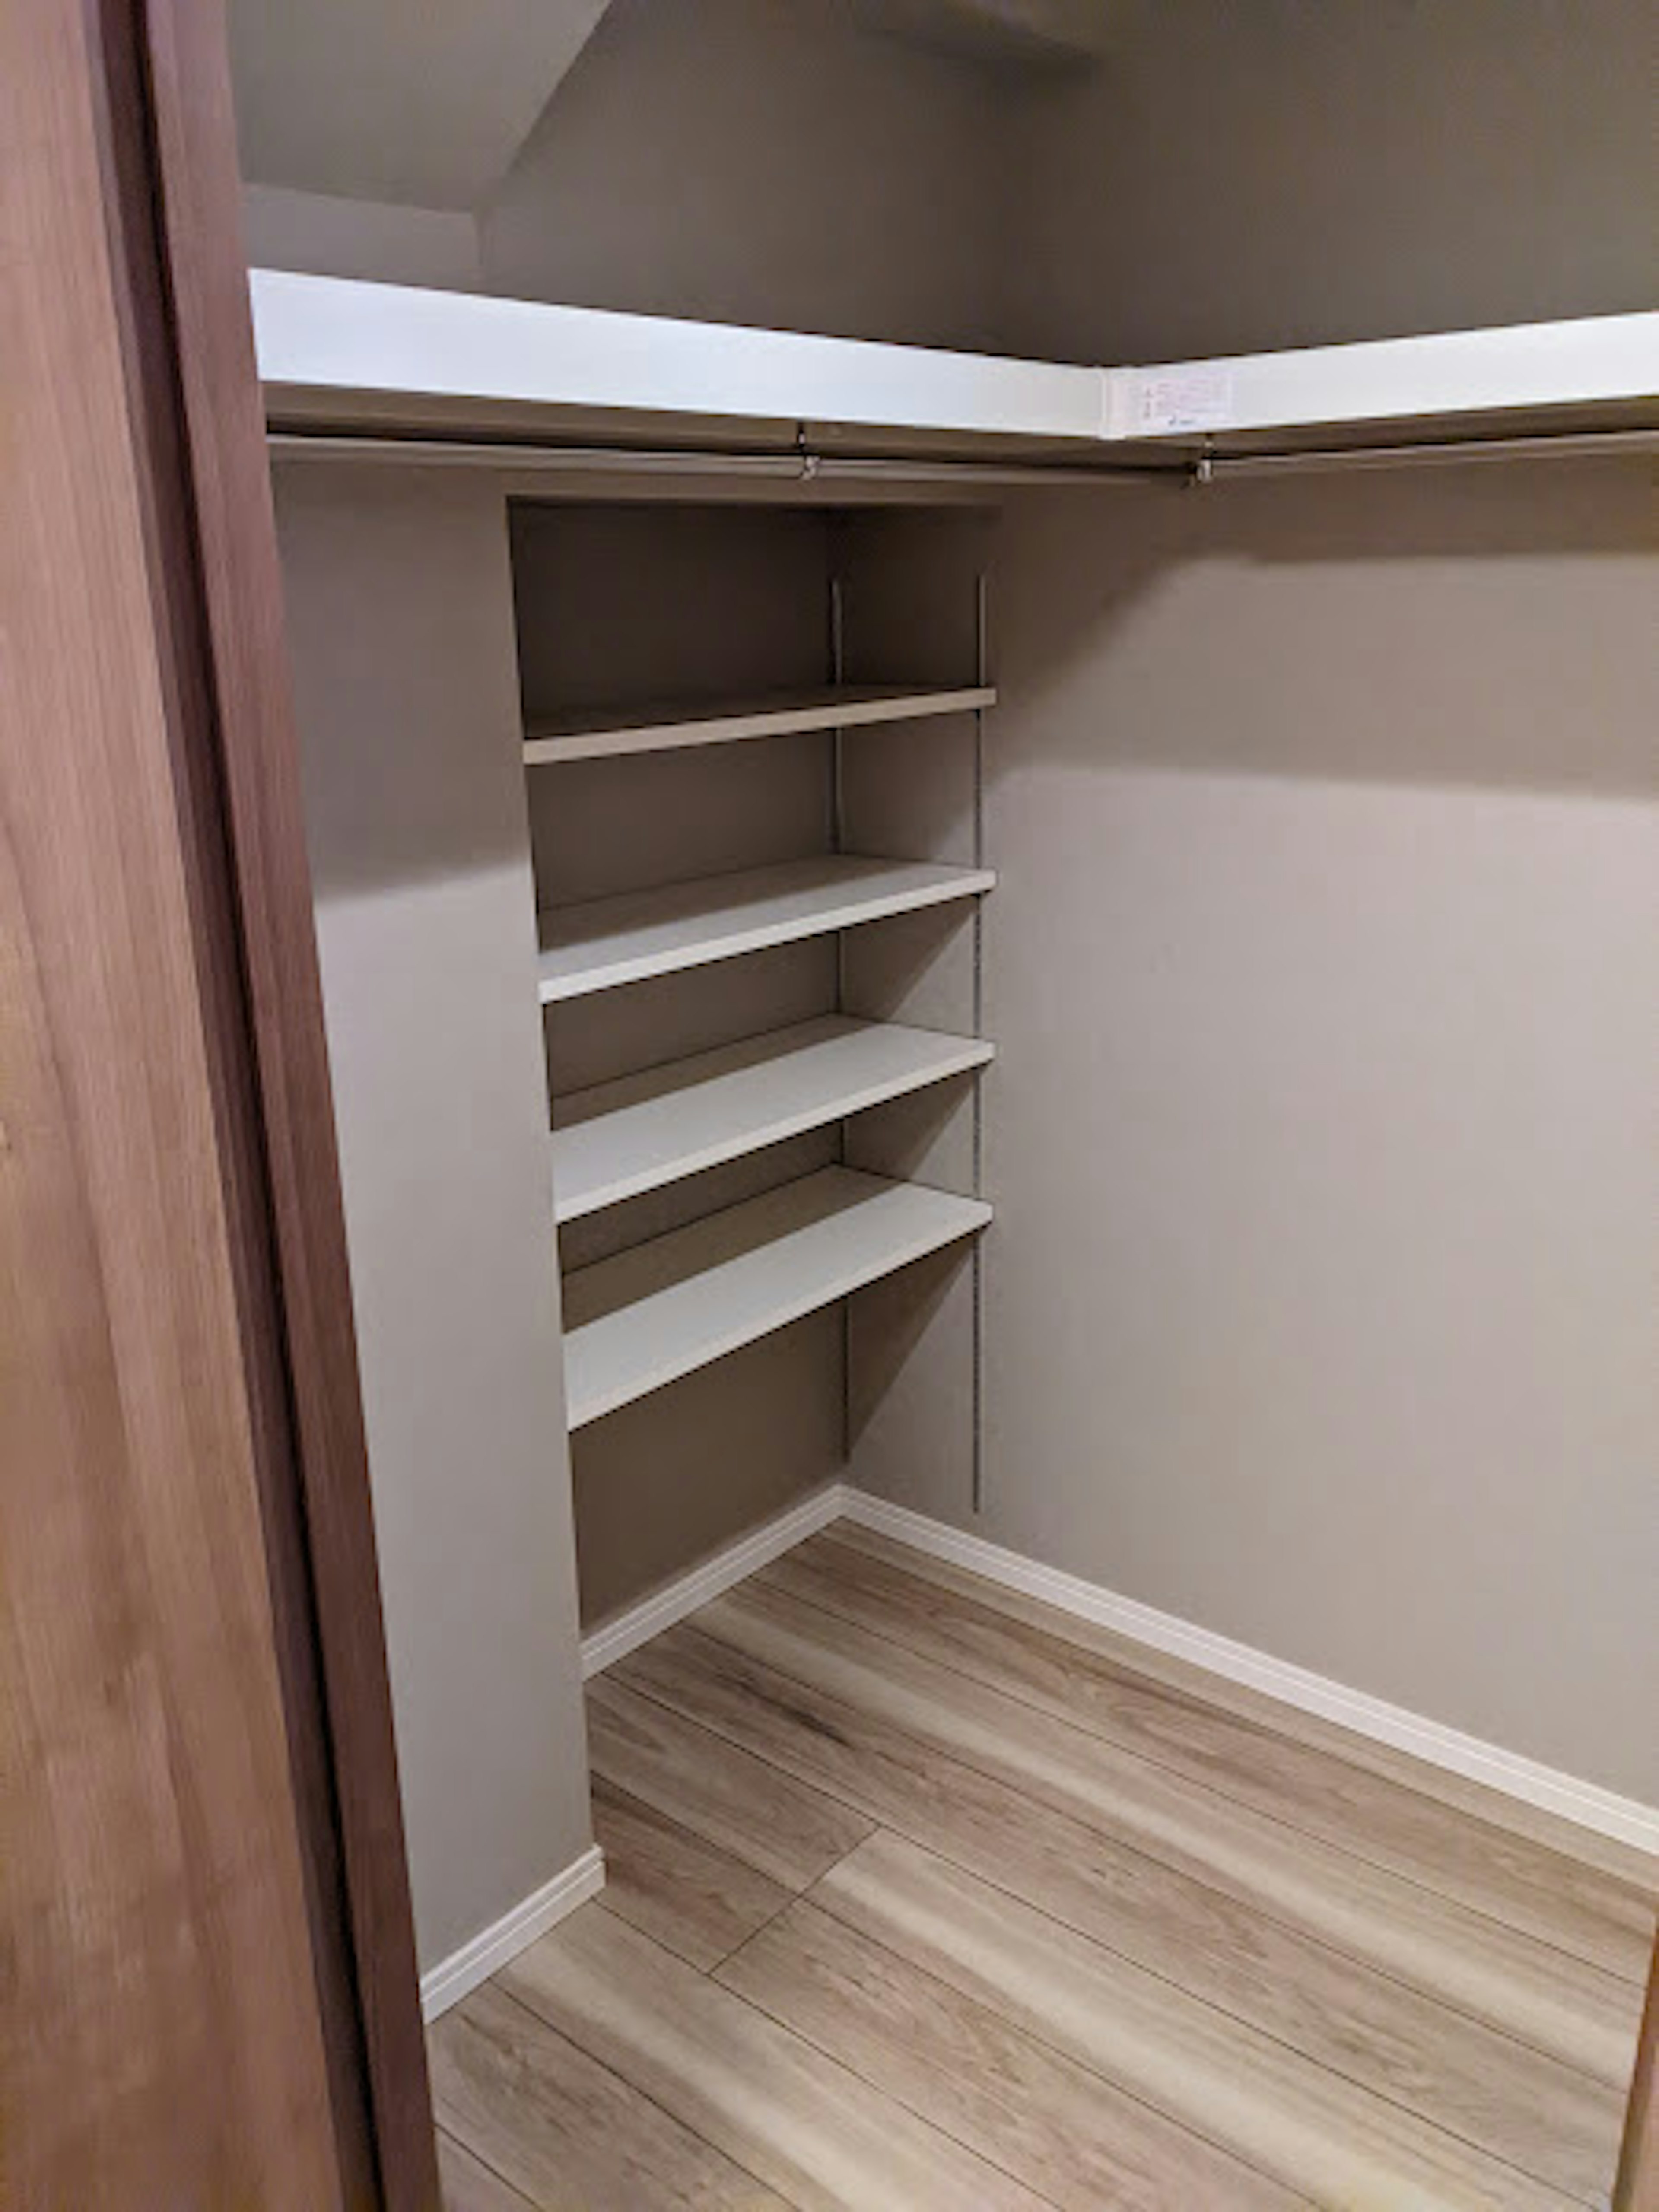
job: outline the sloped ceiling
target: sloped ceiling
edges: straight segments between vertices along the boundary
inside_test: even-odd
[[[244,174],[252,181],[351,198],[436,209],[470,210],[498,184],[544,107],[605,13],[606,0],[230,0],[231,39]]]
[[[250,182],[344,198],[438,210],[474,210],[500,184],[536,122],[605,13],[610,0],[230,0],[231,42],[244,174]],[[842,0],[864,27],[909,41],[1013,66],[1095,59],[1115,42],[1147,0]]]

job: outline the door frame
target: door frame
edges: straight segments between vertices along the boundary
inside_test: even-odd
[[[198,0],[148,0],[137,10],[105,0],[106,14],[139,16],[154,243],[164,279],[160,307],[172,356],[177,453],[193,522],[198,605],[264,1152],[269,1243],[277,1277],[295,1470],[285,1471],[296,1613],[309,1607],[342,1893],[328,1939],[355,1996],[380,2188],[392,2212],[438,2203],[436,2157],[371,1503],[364,1420],[268,452],[249,305],[240,170],[225,9]]]
[[[0,28],[0,337],[10,356],[0,465],[17,500],[0,627],[27,641],[0,686],[0,1194],[18,1239],[0,1268],[0,1328],[21,1316],[22,1385],[0,1414],[32,1474],[9,1565],[28,1613],[18,1726],[51,1805],[9,1890],[41,1930],[21,1984],[36,2051],[6,2048],[0,2132],[28,2201],[116,2202],[121,2130],[144,2127],[149,2180],[172,2201],[301,2202],[435,2212],[440,2193],[375,1552],[365,1434],[264,418],[250,320],[225,11],[205,0],[11,0]],[[149,1828],[74,1830],[104,1767],[54,1796],[52,1762],[86,1758],[93,1671],[118,1666],[143,1684],[174,1735],[140,1771],[160,1793]],[[155,2032],[131,2081],[117,2081],[97,1988],[68,1932],[120,1929],[131,2020]],[[95,1629],[50,1618],[71,1587],[104,1604],[118,1510],[138,1545],[165,1527],[175,1550],[135,1569]],[[161,1206],[121,1208],[119,1164],[150,1139]],[[176,1565],[187,1540],[213,1564],[198,1619]],[[85,1222],[84,1249],[43,1288],[41,1261]],[[9,2118],[15,2068],[37,2087],[27,2134]],[[142,1250],[154,1297],[111,1279]],[[88,1380],[106,1379],[111,1418],[94,1434]],[[146,1450],[149,1407],[177,1449]],[[106,1764],[143,1760],[128,1729]],[[29,1316],[56,1290],[51,1338]],[[12,1097],[27,1117],[15,1144],[3,1126]],[[256,1874],[270,1917],[248,1923]],[[156,1902],[131,1910],[141,1879]]]

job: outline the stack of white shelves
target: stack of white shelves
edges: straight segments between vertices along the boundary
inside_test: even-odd
[[[981,1200],[836,1167],[813,1173],[564,1277],[568,1421],[578,1429],[985,1227],[992,1212]],[[556,1099],[552,1144],[556,1221],[562,1225],[929,1086],[975,1074],[994,1057],[988,1042],[836,1014],[815,1018]],[[547,909],[540,915],[539,993],[544,1004],[561,1002],[927,908],[974,900],[995,885],[992,870],[834,854]],[[526,767],[978,711],[995,701],[989,685],[837,688],[754,699],[586,711],[532,726],[526,737]]]

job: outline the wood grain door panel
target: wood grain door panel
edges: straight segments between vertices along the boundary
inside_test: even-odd
[[[238,489],[265,465],[234,211],[238,196],[218,11],[15,0],[0,15],[0,2200],[37,2206],[437,2203],[328,1097],[269,508]],[[174,137],[193,149],[198,255],[222,274],[193,325],[181,313],[181,238],[160,228],[162,60],[171,56]],[[259,1036],[253,981],[280,971],[287,1018]],[[216,627],[204,585],[211,563],[245,598]],[[192,362],[228,362],[204,398]]]

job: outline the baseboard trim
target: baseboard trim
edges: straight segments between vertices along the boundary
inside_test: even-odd
[[[1623,1844],[1659,1856],[1659,1810],[1545,1765],[921,1514],[836,1481],[826,1486],[599,1627],[581,1643],[583,1677],[598,1673],[817,1532],[844,1518],[1135,1640]]]
[[[837,1480],[822,1488],[702,1562],[638,1603],[605,1621],[581,1641],[581,1665],[584,1680],[599,1672],[842,1516],[848,1487]]]
[[[1216,1633],[935,1520],[847,1486],[842,1501],[844,1517],[918,1549],[1348,1729],[1638,1850],[1659,1855],[1659,1810],[1572,1777]]]
[[[423,2018],[428,2023],[441,2014],[574,1910],[599,1893],[605,1883],[605,1862],[599,1846],[592,1845],[550,1881],[421,1978],[420,1994]]]

